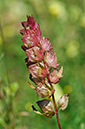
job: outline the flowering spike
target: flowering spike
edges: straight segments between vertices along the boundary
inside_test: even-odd
[[[29,81],[28,83],[31,88],[35,90],[39,97],[44,98],[48,97],[49,99],[52,95],[53,104],[47,99],[46,99],[39,101],[36,102],[40,108],[43,112],[44,113],[39,112],[32,104],[32,108],[36,113],[46,117],[52,117],[56,112],[56,116],[58,123],[59,129],[61,129],[60,123],[59,120],[57,106],[55,101],[54,94],[55,90],[52,84],[53,83],[58,83],[61,78],[63,77],[62,72],[63,74],[63,65],[60,70],[58,66],[59,65],[57,59],[56,54],[53,50],[51,43],[50,43],[48,38],[44,37],[41,38],[41,32],[39,24],[37,23],[33,17],[34,16],[27,16],[27,21],[24,21],[21,23],[23,27],[24,28],[20,30],[21,35],[22,33],[22,37],[21,39],[23,43],[22,48],[25,52],[27,56],[27,57],[25,60],[29,73],[30,71],[30,75],[29,79],[37,86],[34,87]],[[59,99],[58,104],[60,109],[58,110],[63,110],[67,107],[68,101],[68,94],[64,95]],[[55,110],[54,112],[53,106],[54,105]]]

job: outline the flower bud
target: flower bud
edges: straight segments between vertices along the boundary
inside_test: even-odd
[[[58,102],[58,105],[60,109],[58,110],[65,110],[66,109],[68,104],[68,100],[69,94],[66,94],[62,96],[61,97]]]
[[[48,52],[46,52],[45,57],[46,58],[44,58],[48,66],[52,67],[53,68],[57,68],[58,64],[57,63],[57,59],[56,54],[52,51]]]
[[[50,73],[49,78],[51,82],[52,83],[57,84],[55,83],[59,82],[60,78],[64,76],[62,74],[63,70],[63,65],[59,71],[58,70],[54,70]]]
[[[36,46],[34,47],[33,47],[29,49],[26,50],[26,54],[28,57],[30,62],[31,61],[32,62],[41,61],[44,57],[42,50],[38,47]]]
[[[22,41],[27,48],[32,48],[30,47],[38,46],[40,42],[40,40],[36,34],[31,30],[27,30],[26,32],[22,37]],[[22,34],[25,33],[21,31]]]
[[[41,47],[44,52],[46,51],[50,51],[50,50],[52,46],[50,42],[49,44],[49,39],[45,37],[44,36],[40,42]]]
[[[30,66],[29,67],[28,69],[30,73],[31,73],[34,78],[40,78],[38,77],[42,78],[45,78],[48,73],[49,75],[49,69],[45,64],[41,63],[42,64],[36,63]]]
[[[34,30],[35,29],[37,28],[37,24],[34,19],[33,16],[27,16],[27,24],[29,25],[30,29]]]
[[[33,17],[34,16],[27,16],[27,24],[28,24],[30,29],[35,32],[36,36],[38,36],[39,40],[41,37],[41,33],[39,24],[36,22],[35,21]]]

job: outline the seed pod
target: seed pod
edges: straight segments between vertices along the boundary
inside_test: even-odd
[[[36,86],[38,87],[34,87],[30,82],[28,82],[29,86],[33,89],[35,90],[35,92],[40,96],[38,97],[44,98],[49,96],[49,92],[46,87],[45,84],[40,83]]]
[[[44,98],[49,96],[49,92],[45,86],[44,84],[40,84],[42,85],[38,85],[35,89],[36,93],[40,96],[38,97]]]
[[[55,113],[53,109],[53,107],[51,101],[50,101],[46,99],[39,101],[36,102],[40,108],[44,113],[45,116],[48,117],[52,117]]]
[[[66,95],[61,96],[58,102],[59,107],[60,109],[58,110],[65,110],[66,109],[68,104],[68,100],[69,94],[64,94]]]

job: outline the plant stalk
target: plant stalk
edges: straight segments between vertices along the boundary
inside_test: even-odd
[[[56,114],[57,121],[58,123],[59,129],[61,129],[61,127],[59,119],[58,112],[55,100],[54,95],[53,93],[52,96],[52,97],[55,110]]]
[[[59,119],[57,106],[55,101],[54,92],[52,95],[52,98],[55,110],[57,120],[59,128],[60,129],[61,129],[61,127]],[[50,81],[48,76],[47,76],[49,84],[52,86],[50,87],[53,87]]]

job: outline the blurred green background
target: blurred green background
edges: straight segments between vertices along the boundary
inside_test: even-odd
[[[84,95],[85,85],[85,0],[0,0],[0,12],[1,16],[0,17],[0,129],[54,129],[58,129],[57,121],[54,115],[52,119],[48,119],[34,113],[31,108],[31,104],[34,104],[36,106],[35,102],[40,99],[34,91],[28,85],[29,73],[24,60],[26,57],[25,52],[21,49],[21,45],[23,44],[21,40],[21,36],[19,32],[22,27],[20,22],[26,20],[26,15],[30,15],[32,14],[35,19],[40,25],[42,36],[48,37],[53,46],[54,50],[58,59],[58,61],[64,68],[63,77],[57,85],[55,85],[56,93],[55,91],[56,103],[60,96],[66,93],[70,94],[68,107],[65,111],[60,111],[59,116],[62,129],[85,129],[85,99]]]

